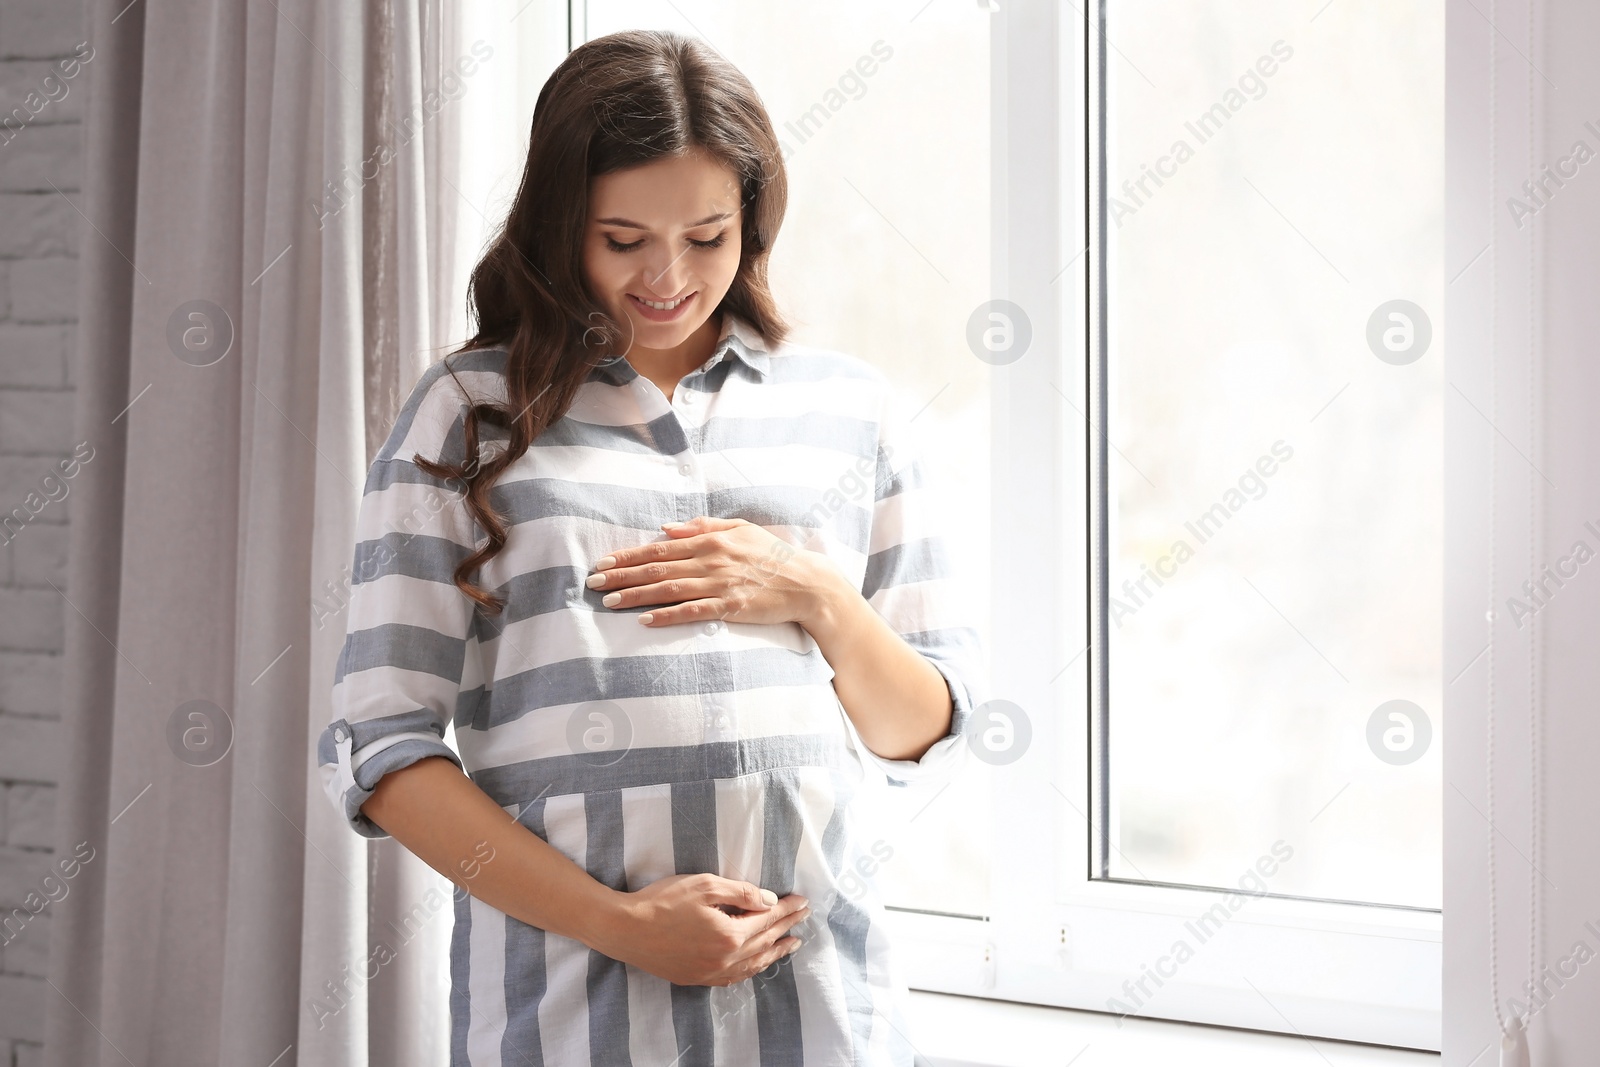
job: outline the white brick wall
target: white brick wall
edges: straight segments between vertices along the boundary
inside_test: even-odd
[[[75,346],[80,218],[73,206],[81,194],[82,122],[95,63],[81,64],[65,95],[50,101],[22,124],[13,115],[33,93],[40,93],[59,60],[73,56],[86,35],[84,5],[67,0],[0,0],[0,182],[0,516],[19,506],[74,445],[71,359]],[[40,885],[52,858],[50,847],[60,768],[61,655],[65,604],[50,583],[65,589],[66,540],[72,500],[51,502],[10,538],[0,529],[0,707],[0,920]],[[41,1064],[50,922],[48,909],[0,947],[0,1067],[37,1067]]]

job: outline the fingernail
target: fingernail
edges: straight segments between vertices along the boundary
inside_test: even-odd
[[[616,565],[616,559],[612,556],[606,556],[596,562],[593,569],[602,571],[610,568]]]
[[[638,616],[638,620],[641,625],[647,625],[653,617],[653,613],[645,613]]]
[[[621,601],[621,596],[619,592],[613,592],[607,594],[602,598],[602,602],[605,606],[612,607],[617,605]]]
[[[787,950],[786,955],[791,955],[799,949],[804,942],[797,941]]]
[[[769,905],[773,905],[777,903],[779,898],[772,890],[762,889],[760,895],[763,902]]]
[[[604,584],[606,580],[606,575],[602,574],[595,574],[590,576],[586,580],[586,585],[590,588],[598,588]]]
[[[675,521],[663,524],[661,528],[665,530],[669,530],[684,525],[684,523],[680,521]]]

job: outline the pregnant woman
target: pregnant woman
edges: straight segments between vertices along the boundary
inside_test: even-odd
[[[854,356],[790,344],[767,283],[768,257],[785,211],[786,175],[768,115],[746,77],[701,43],[670,33],[628,31],[577,47],[550,77],[536,103],[524,176],[504,227],[471,276],[477,334],[422,375],[369,471],[359,512],[352,601],[318,762],[330,798],[356,833],[392,837],[458,885],[451,956],[452,1065],[909,1067],[913,1059],[877,893],[859,880],[869,848],[857,836],[850,801],[869,770],[899,783],[953,772],[979,685],[979,643],[953,606],[951,568],[922,468],[897,437],[886,376]]]

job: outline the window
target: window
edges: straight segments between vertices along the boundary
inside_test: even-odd
[[[987,923],[902,915],[922,985],[956,993],[1437,1049],[1440,1011],[1439,806],[1437,711],[1446,679],[1439,663],[1439,499],[1441,361],[1422,308],[1442,306],[1442,9],[1289,11],[1277,5],[1186,10],[1107,0],[1104,22],[1068,5],[1003,5],[993,15],[995,296],[1015,304],[1033,348],[992,372],[993,664],[995,691],[1023,711],[1032,741],[1022,758],[994,769],[992,900]],[[1173,572],[1171,546],[1206,515],[1205,542]],[[1171,573],[1130,606],[1121,582],[1143,578],[1142,563]],[[1203,142],[1184,125],[1211,113]],[[1374,581],[1386,594],[1364,610]]]

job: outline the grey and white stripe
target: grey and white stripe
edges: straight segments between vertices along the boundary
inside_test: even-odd
[[[453,1066],[789,1067],[910,1065],[911,1053],[877,893],[846,894],[840,881],[863,854],[850,804],[865,773],[883,773],[895,785],[949,776],[964,756],[963,730],[985,687],[976,632],[961,615],[938,504],[902,426],[892,417],[886,376],[855,356],[787,343],[771,348],[749,325],[726,313],[715,353],[667,396],[620,357],[594,367],[569,412],[499,477],[489,496],[510,525],[506,548],[479,571],[478,583],[508,598],[504,612],[487,616],[453,584],[452,572],[482,536],[451,484],[419,470],[412,457],[461,461],[467,397],[441,361],[419,380],[369,471],[359,512],[346,640],[333,680],[331,717],[317,747],[327,797],[359,835],[385,836],[359,809],[384,774],[434,754],[450,758],[510,814],[606,885],[631,892],[673,873],[712,872],[811,900],[802,949],[754,980],[731,987],[676,986],[458,894],[450,959]],[[703,515],[747,518],[801,549],[826,553],[884,619],[945,676],[955,708],[951,732],[917,762],[884,760],[861,745],[832,686],[833,670],[803,627],[716,622],[649,628],[637,624],[639,610],[606,609],[583,581],[601,555],[663,538],[660,523]],[[504,350],[482,350],[447,357],[472,400],[504,401]]]

